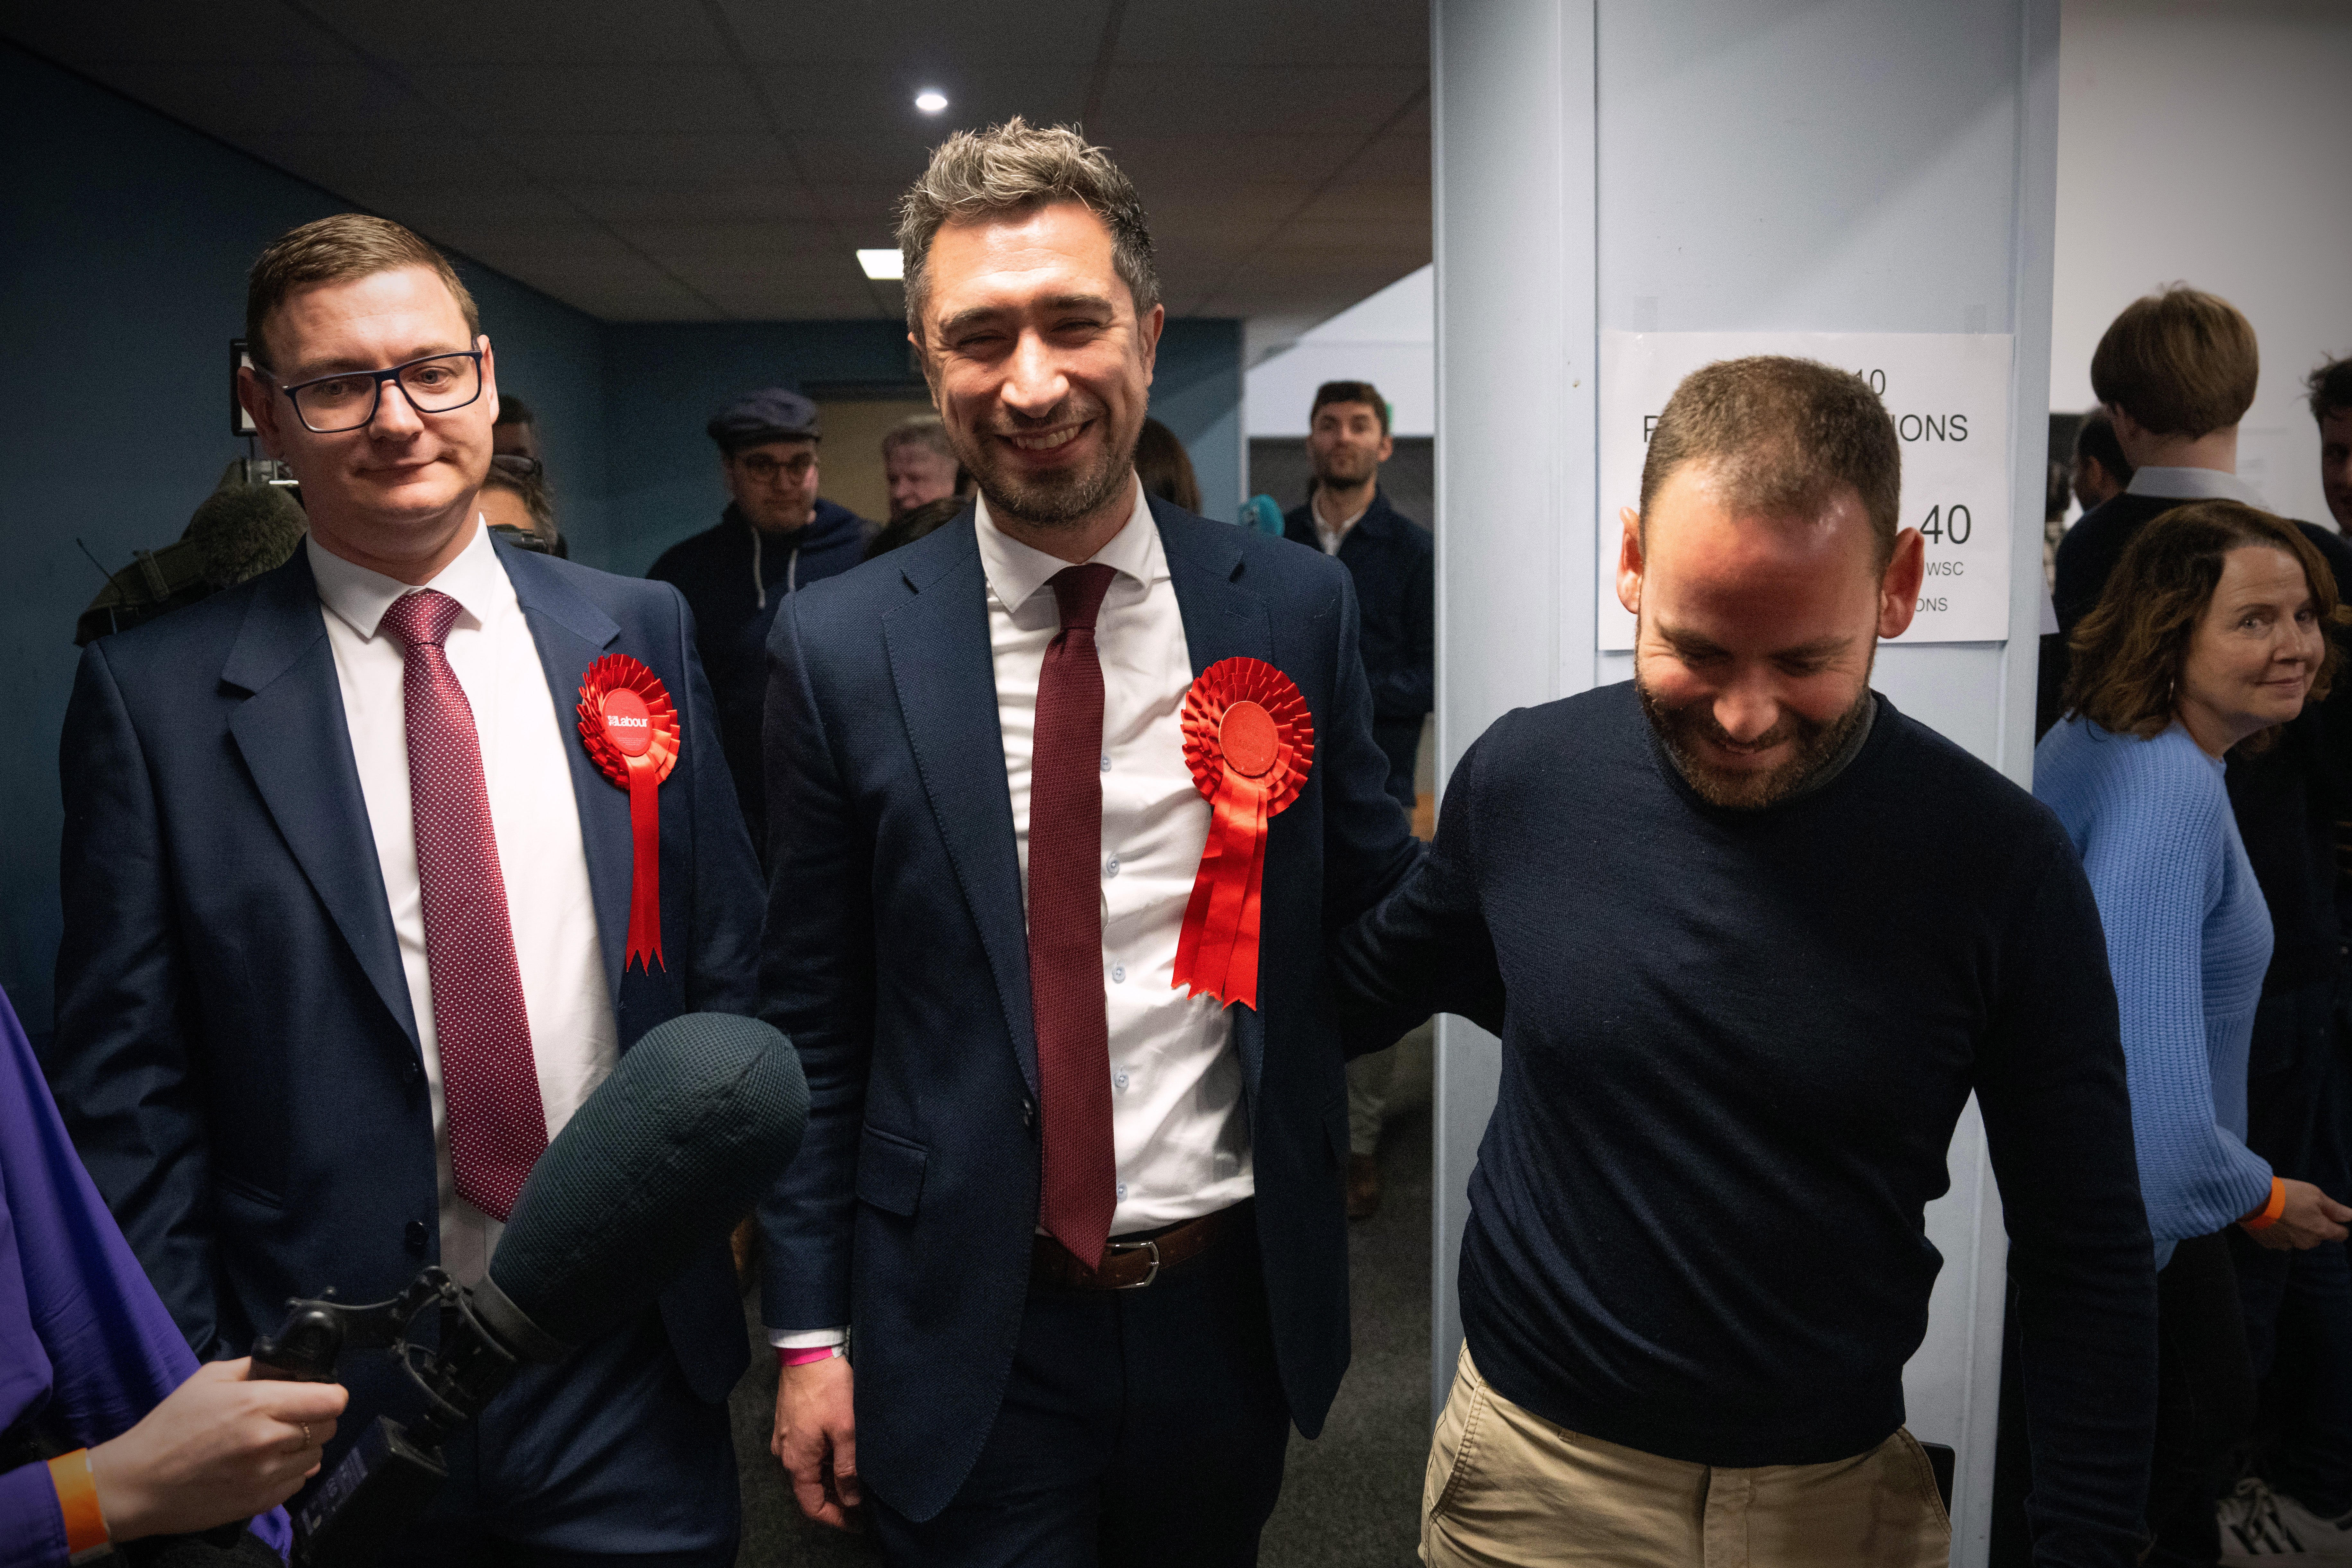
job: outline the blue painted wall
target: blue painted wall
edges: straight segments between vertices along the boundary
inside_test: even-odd
[[[228,434],[228,342],[242,333],[246,270],[263,244],[286,229],[350,205],[5,44],[0,47],[0,659],[16,685],[16,736],[0,785],[0,982],[31,1030],[47,1029],[58,925],[58,858],[61,818],[55,750],[77,660],[72,626],[103,580],[75,542],[78,537],[110,570],[129,563],[131,551],[172,542],[245,443]],[[603,328],[592,319],[485,268],[460,264],[493,340],[503,381],[529,397],[542,418],[565,521],[591,552],[602,547],[604,489],[598,453]]]
[[[16,737],[0,777],[0,983],[32,1031],[47,1029],[58,928],[58,858],[62,813],[54,758],[77,658],[72,624],[103,581],[74,541],[78,538],[110,570],[173,540],[245,444],[228,434],[227,342],[241,334],[246,268],[264,244],[285,229],[352,205],[8,45],[0,47],[0,657],[17,685]],[[757,385],[918,381],[898,321],[630,325],[604,324],[498,273],[457,258],[497,353],[500,384],[532,405],[573,558],[608,570],[640,573],[668,542],[709,524],[722,498],[704,422],[730,397]],[[1211,515],[1231,516],[1243,475],[1241,322],[1190,319],[1167,325],[1150,405],[1189,447]]]
[[[921,380],[910,361],[903,324],[887,320],[814,322],[614,325],[605,328],[609,372],[604,413],[606,475],[617,547],[613,559],[597,563],[610,570],[642,574],[670,543],[712,525],[726,501],[715,450],[704,426],[718,410],[747,391],[776,385],[797,389],[822,383],[904,384]]]

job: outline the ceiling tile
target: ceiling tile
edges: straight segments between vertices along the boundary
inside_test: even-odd
[[[1237,114],[1253,132],[1278,136],[1306,135],[1362,138],[1378,130],[1427,82],[1426,68],[1411,67],[1313,68],[1226,65],[1169,67],[1121,67],[1112,71],[1096,134],[1115,144],[1133,128],[1176,129],[1199,116],[1203,103],[1225,106],[1228,125]]]
[[[720,63],[729,58],[719,33],[697,0],[407,0],[394,7],[370,0],[306,0],[310,9],[335,32],[379,58],[419,65],[462,61],[526,66]],[[185,7],[192,15],[210,14],[218,0],[207,0],[203,8]]]
[[[769,129],[743,74],[730,65],[496,65],[442,63],[399,68],[415,91],[452,119],[486,135],[650,134],[660,135],[757,134]]]
[[[49,58],[85,68],[102,64],[134,62],[180,64],[211,63],[314,64],[350,60],[349,51],[332,33],[317,26],[276,0],[208,0],[203,5],[152,5],[140,7],[135,18],[124,16],[121,7],[29,5],[12,7],[0,34]]]
[[[1186,4],[1130,5],[1122,27],[1117,54],[1120,64],[1214,65],[1239,60],[1313,67],[1400,66],[1427,70],[1431,26],[1426,0],[1286,0],[1279,5],[1258,0],[1186,0]]]
[[[713,222],[725,223],[806,223],[817,220],[816,205],[810,192],[793,182],[695,184],[663,183],[656,184],[573,183],[556,187],[583,210],[609,223],[621,225]]]
[[[649,184],[674,181],[685,184],[799,183],[799,175],[786,149],[772,137],[765,134],[719,135],[609,134],[562,136],[511,134],[497,139],[495,149],[526,171],[560,186],[595,182]]]
[[[918,72],[958,65],[971,68],[1045,64],[1091,65],[1098,49],[1109,0],[893,0],[893,4],[783,6],[763,0],[717,0],[748,58],[760,63],[898,68]]]
[[[1033,123],[1059,123],[1076,120],[1082,114],[1091,74],[1089,64],[1034,63],[934,71],[817,63],[755,67],[752,75],[767,96],[781,125],[787,130],[877,136],[927,152],[958,130],[982,128],[1020,114]],[[947,109],[935,116],[914,109],[914,95],[923,89],[938,90],[950,100]]]

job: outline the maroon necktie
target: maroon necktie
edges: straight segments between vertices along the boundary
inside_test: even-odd
[[[1034,735],[1027,870],[1030,973],[1042,1106],[1042,1225],[1069,1253],[1090,1268],[1100,1266],[1116,1203],[1116,1179],[1102,952],[1101,785],[1104,689],[1095,640],[1096,616],[1114,574],[1108,565],[1090,564],[1065,568],[1052,578],[1062,628],[1047,647],[1039,678]]]
[[[455,1185],[459,1194],[488,1215],[506,1221],[531,1168],[547,1145],[545,1121],[473,714],[442,646],[462,606],[447,595],[427,589],[400,597],[384,614],[382,625],[406,646],[404,692],[413,820],[432,1002]]]

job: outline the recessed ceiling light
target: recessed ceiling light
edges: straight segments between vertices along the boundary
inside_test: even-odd
[[[935,114],[943,110],[948,105],[948,99],[937,89],[924,89],[915,97],[915,105],[919,110],[928,114]]]
[[[892,248],[860,248],[856,251],[856,258],[866,279],[878,280],[901,280],[903,277],[903,258],[899,249]]]

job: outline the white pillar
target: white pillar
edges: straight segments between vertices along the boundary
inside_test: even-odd
[[[1630,677],[1630,657],[1596,650],[1595,533],[1636,497],[1597,494],[1595,368],[1601,331],[2011,333],[2011,564],[2008,640],[1883,648],[1874,683],[1899,706],[2025,784],[2030,780],[2054,216],[2058,0],[1838,0],[1804,5],[1741,0],[1433,0],[1438,392],[1439,755],[1442,773],[1501,712]],[[1926,1342],[1906,1373],[1912,1430],[1958,1449],[1956,1563],[1982,1562],[1990,1493],[2006,1237],[1972,1109],[1952,1148],[1953,1193],[1929,1209],[1929,1234],[1945,1256]],[[1448,1386],[1460,1334],[1455,1274],[1468,1176],[1496,1088],[1495,1039],[1451,1016],[1438,1031],[1433,1400]]]

